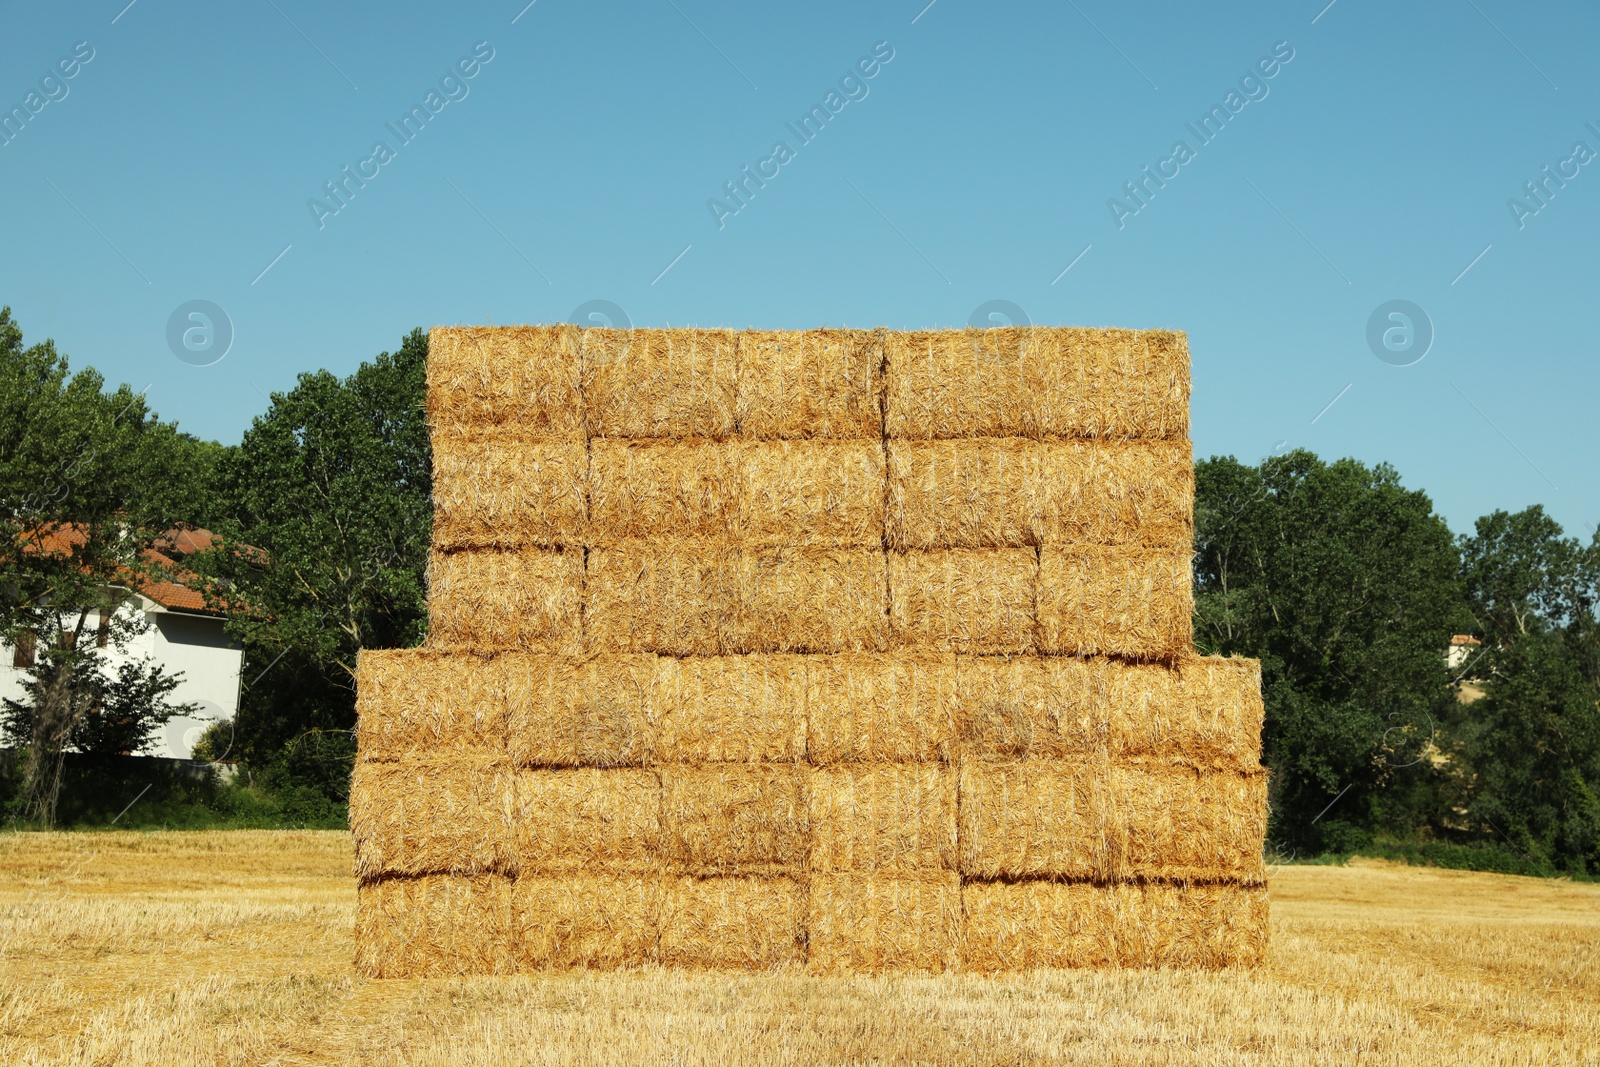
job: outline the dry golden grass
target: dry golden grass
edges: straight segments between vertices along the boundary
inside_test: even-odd
[[[705,974],[656,968],[456,980],[367,981],[352,970],[354,890],[350,837],[336,832],[17,834],[0,838],[0,1063],[127,1065],[335,1064],[474,1065],[605,1063],[1289,1064],[1600,1064],[1600,886],[1367,864],[1346,868],[1288,867],[1271,871],[1273,942],[1259,971],[1053,971],[1005,977],[822,978],[792,964],[770,975]]]

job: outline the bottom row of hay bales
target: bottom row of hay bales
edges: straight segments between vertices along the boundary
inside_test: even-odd
[[[1100,885],[1043,881],[963,883],[953,871],[889,875],[853,873],[802,878],[592,874],[393,877],[367,881],[358,889],[357,966],[372,977],[424,977],[570,967],[610,968],[638,964],[752,970],[798,965],[820,974],[893,971],[993,971],[1053,967],[1254,965],[1263,959],[1268,935],[1267,891],[1264,886],[1153,884]]]

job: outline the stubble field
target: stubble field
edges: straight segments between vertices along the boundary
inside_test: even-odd
[[[658,969],[492,979],[369,982],[351,969],[354,895],[350,838],[342,832],[203,832],[0,835],[0,1063],[121,1065],[344,1064],[466,1065],[611,1063],[734,1064],[922,1063],[1001,1064],[1600,1064],[1600,885],[1378,865],[1277,868],[1271,875],[1273,941],[1266,967],[1254,972],[1051,972],[995,978],[968,975],[824,980],[788,970],[769,975],[697,974]]]

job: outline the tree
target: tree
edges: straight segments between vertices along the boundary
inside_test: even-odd
[[[272,395],[270,409],[254,421],[238,448],[219,460],[217,474],[224,544],[236,546],[204,562],[209,572],[228,579],[239,610],[228,630],[246,649],[245,697],[234,733],[234,752],[244,759],[295,765],[332,793],[343,789],[353,748],[355,658],[359,649],[419,644],[426,630],[424,573],[431,534],[431,455],[424,410],[427,336],[415,329],[393,354],[383,353],[343,380],[325,371],[301,374],[294,389]]]
[[[79,661],[89,657],[82,640],[88,618],[109,616],[124,587],[164,575],[148,551],[172,524],[191,519],[197,495],[191,476],[203,471],[211,449],[160,420],[127,385],[105,392],[103,378],[90,367],[75,374],[50,341],[24,348],[22,333],[7,308],[0,309],[0,636],[10,645],[37,640],[44,648],[46,679],[30,698],[32,733],[25,739],[22,781],[23,809],[48,823],[55,810],[63,751],[98,697]]]
[[[1248,468],[1231,457],[1211,458],[1196,467],[1196,642],[1207,653],[1249,655],[1262,660],[1266,717],[1263,758],[1271,773],[1272,840],[1304,852],[1360,846],[1379,828],[1414,827],[1428,822],[1438,801],[1435,742],[1454,709],[1443,651],[1464,619],[1454,539],[1424,493],[1404,488],[1393,468],[1344,459],[1329,464],[1301,449]]]
[[[1478,837],[1506,842],[1534,863],[1582,872],[1600,870],[1600,657],[1596,609],[1600,601],[1600,531],[1586,550],[1536,505],[1513,515],[1501,510],[1477,520],[1474,536],[1461,538],[1464,584],[1484,645],[1475,674],[1484,680],[1485,699],[1471,706],[1471,718],[1463,732],[1463,753],[1469,769],[1467,817]]]

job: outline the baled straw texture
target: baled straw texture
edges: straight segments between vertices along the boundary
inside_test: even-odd
[[[888,442],[889,485],[888,542],[894,548],[1013,547],[1081,544],[1132,544],[1170,548],[1190,546],[1193,539],[1193,465],[1187,440],[1134,442],[1096,441],[1037,441],[1021,438]]]
[[[809,772],[808,806],[811,835],[808,868],[814,872],[846,872],[957,870],[957,801],[955,769],[943,764],[866,764],[854,763],[814,769]]]
[[[580,967],[612,968],[641,963],[654,957],[659,936],[662,884],[659,876],[599,874],[583,872],[558,875],[519,875],[512,887],[512,910],[517,959],[525,969]]]
[[[434,524],[434,547],[445,549],[484,547],[557,546],[582,544],[586,521],[588,455],[583,440],[545,440],[524,435],[518,427],[501,425],[464,432],[436,432],[432,435]]]
[[[993,329],[886,333],[886,426],[889,437],[919,439],[1022,436],[1035,438],[1176,439],[1188,436],[1189,362],[1186,338],[1182,333],[1084,328],[1019,327]]]
[[[1082,546],[1069,549],[1045,548],[1040,550],[1037,611],[1039,651],[1052,654],[1111,655],[1134,659],[1170,661],[1193,655],[1191,549],[1160,550],[1125,547]]]
[[[819,974],[868,973],[915,970],[940,972],[955,969],[959,962],[961,918],[961,888],[958,874],[934,871],[915,873],[875,873],[821,874],[811,877],[807,925],[809,970]]]
[[[668,678],[652,729],[651,758],[654,762],[686,764],[734,763],[799,763],[805,755],[807,668],[808,657],[793,655],[750,655],[659,660],[662,672]]]
[[[882,649],[886,640],[884,554],[868,549],[784,549],[736,550],[715,542],[695,542],[669,547],[635,543],[589,551],[584,622],[588,647],[595,652],[638,651],[684,656],[760,652],[832,652]]]
[[[768,764],[726,764],[701,767],[666,765],[660,768],[662,787],[661,820],[663,857],[674,866],[696,874],[764,874],[798,872],[805,865],[810,837],[804,793],[804,768],[798,765]]]
[[[511,881],[502,875],[477,876],[431,875],[419,877],[394,877],[360,883],[357,890],[356,929],[356,970],[370,978],[450,977],[512,972],[516,965],[511,916]]]
[[[881,437],[882,331],[819,329],[803,331],[741,331],[738,335],[739,370],[736,407],[740,435],[761,440],[817,437],[876,441]]]
[[[880,547],[883,539],[884,459],[880,442],[792,441],[754,442],[613,441],[597,439],[591,447],[591,545],[707,538],[729,540],[744,548],[792,546]]]
[[[734,331],[705,329],[634,329],[584,328],[580,333],[582,388],[588,434],[592,437],[656,438],[727,438],[735,432],[735,393],[737,377],[737,336]]]
[[[1129,880],[1235,881],[1257,883],[1263,880],[1262,852],[1267,810],[1265,773],[1250,775],[1229,771],[1203,772],[1180,765],[1031,760],[1010,763],[966,762],[961,765],[959,806],[962,875],[982,879],[1044,877],[1111,882]]]
[[[513,774],[505,761],[459,758],[412,760],[390,763],[358,762],[353,769],[348,816],[355,846],[356,876],[368,878],[389,874],[478,874],[488,872],[515,873],[517,861],[512,838],[517,798]]]
[[[496,658],[469,653],[444,653],[429,649],[360,650],[357,661],[357,760],[362,761],[391,761],[422,757],[441,758],[504,756],[507,749],[507,702],[503,681],[504,663]]]
[[[654,655],[621,655],[584,659],[533,654],[506,653],[496,659],[502,664],[508,737],[507,751],[513,763],[522,767],[606,767],[643,765],[650,747],[653,720],[669,698],[670,684],[661,664]]]
[[[431,331],[427,367],[427,406],[430,426],[436,434],[449,434],[476,427],[511,423],[519,433],[531,437],[582,442],[584,434],[576,327],[561,325],[510,327],[436,327]]]
[[[1173,666],[1070,657],[973,658],[961,660],[959,694],[962,753],[967,759],[1080,758],[1092,756],[1108,762],[1148,757],[1184,762],[1205,769],[1259,770],[1263,714],[1257,661],[1216,657],[1183,659]]]
[[[581,615],[584,585],[584,561],[581,549],[474,550],[431,554],[428,573],[429,647],[487,652],[505,650],[577,654],[582,644]]]
[[[765,970],[804,958],[806,896],[803,884],[790,877],[679,877],[668,877],[664,883],[658,958],[666,966],[753,970]]]
[[[894,644],[905,649],[984,654],[1024,653],[1034,651],[1035,602],[1039,568],[1034,549],[1015,549],[953,549],[888,553],[888,580],[891,599],[890,615]]]
[[[519,873],[613,872],[639,873],[658,869],[661,835],[661,784],[654,771],[626,768],[598,769],[523,770],[516,774],[517,806],[511,834]]]
[[[807,658],[807,755],[811,763],[819,765],[861,761],[934,762],[954,759],[959,701],[956,684],[957,658],[951,654],[930,653],[844,654]]]
[[[1269,936],[1269,907],[1266,887],[1134,884],[1104,886],[1029,880],[1025,882],[970,882],[963,884],[963,970],[989,972],[1039,968],[1124,967],[1193,967],[1256,966],[1264,960]]]

